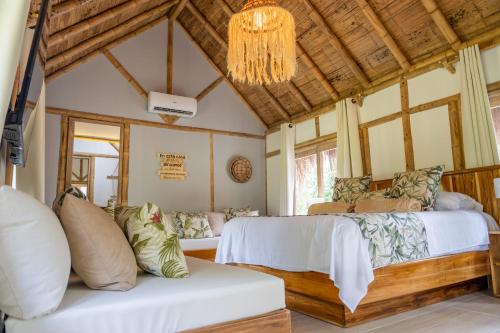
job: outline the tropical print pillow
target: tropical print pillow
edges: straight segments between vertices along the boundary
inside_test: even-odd
[[[182,249],[179,242],[175,224],[169,215],[165,215],[160,208],[153,204],[147,203],[130,216],[126,224],[127,237],[134,251],[138,266],[145,271],[161,277],[170,278],[184,278],[189,276],[189,272]]]
[[[444,171],[444,165],[434,167],[407,172],[397,173],[394,176],[390,194],[391,198],[407,198],[416,199],[421,202],[423,212],[433,210],[434,205],[440,185],[442,176]]]
[[[249,206],[246,208],[239,208],[241,209],[230,208],[224,209],[225,221],[226,222],[227,222],[234,218],[241,217],[258,217],[259,215],[259,211],[252,211]]]
[[[177,232],[180,236],[180,238],[193,239],[209,238],[213,238],[214,236],[208,221],[208,217],[206,213],[195,213],[173,212],[171,215],[175,222],[177,230]]]
[[[342,202],[346,203],[353,204],[366,193],[369,191],[370,184],[372,179],[371,176],[367,176],[355,178],[336,178],[334,183],[332,201],[337,202]]]
[[[72,195],[78,198],[85,200],[87,200],[86,196],[78,187],[74,186],[70,186],[63,192],[59,192],[56,196],[55,200],[53,202],[52,208],[55,214],[59,217],[60,217],[60,211],[64,201],[65,196],[68,194]]]
[[[359,198],[357,199],[386,199],[391,198],[390,196],[391,192],[391,188],[388,188],[384,189],[375,191],[371,191],[361,194],[363,195]]]

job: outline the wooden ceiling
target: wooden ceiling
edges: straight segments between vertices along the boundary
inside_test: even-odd
[[[439,66],[450,67],[448,63],[456,59],[457,51],[470,43],[478,43],[482,46],[497,45],[500,40],[500,0],[495,0],[280,0],[279,3],[293,14],[296,20],[297,40],[298,72],[291,82],[266,86],[250,86],[229,82],[242,99],[268,127],[327,108],[341,98],[365,95],[397,81],[403,76],[408,76]],[[159,23],[168,16],[175,18],[222,77],[226,75],[227,27],[230,16],[244,5],[245,0],[53,0],[46,43],[46,75],[49,80],[70,70],[84,61]]]

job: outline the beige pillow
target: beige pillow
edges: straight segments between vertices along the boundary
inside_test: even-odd
[[[422,207],[420,201],[413,199],[405,198],[407,199],[390,199],[379,198],[375,199],[360,199],[358,200],[354,209],[354,212],[359,213],[376,213],[399,212],[417,212],[422,210]]]
[[[216,212],[208,212],[207,215],[209,224],[214,236],[220,236],[222,232],[224,225],[225,215],[224,213]]]
[[[67,237],[70,249],[72,266],[74,270],[81,278],[89,288],[96,289],[125,291],[135,287],[137,273],[135,256],[123,233],[110,216],[100,208],[87,201],[68,195],[64,200],[61,210],[61,221]]]
[[[353,212],[354,205],[348,203],[340,202],[326,202],[324,203],[317,203],[310,206],[308,210],[308,215],[319,215],[326,214],[345,213],[349,213]]]

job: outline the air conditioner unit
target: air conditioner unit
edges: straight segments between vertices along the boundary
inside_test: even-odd
[[[193,98],[172,95],[155,92],[149,92],[148,101],[148,112],[153,113],[176,116],[181,117],[187,117],[191,118],[195,116],[197,112],[197,100]]]

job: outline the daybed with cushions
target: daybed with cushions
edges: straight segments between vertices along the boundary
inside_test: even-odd
[[[284,284],[281,279],[265,274],[217,264],[194,258],[185,258],[180,247],[175,222],[155,205],[148,203],[130,215],[122,230],[107,213],[82,198],[78,198],[81,194],[69,192],[58,200],[61,205],[56,211],[61,220],[47,207],[28,195],[4,185],[0,189],[0,312],[6,314],[5,333],[115,333],[129,332],[162,333],[183,331],[196,332],[267,332],[290,333],[290,314],[285,308]],[[71,267],[80,278],[68,283]],[[3,327],[4,316],[0,314],[0,328]],[[144,272],[138,274],[138,265]]]
[[[82,283],[70,285],[57,311],[49,315],[30,320],[21,320],[9,317],[6,322],[6,333],[53,333],[57,332],[72,333],[88,332],[96,333],[179,332],[237,320],[270,315],[286,322],[284,287],[282,280],[266,274],[218,264],[194,258],[187,258],[191,276],[187,279],[166,279],[147,274],[140,274],[137,278],[137,286],[126,292],[91,290]],[[283,330],[276,332],[287,332],[285,324]],[[268,332],[263,326],[263,331]]]

